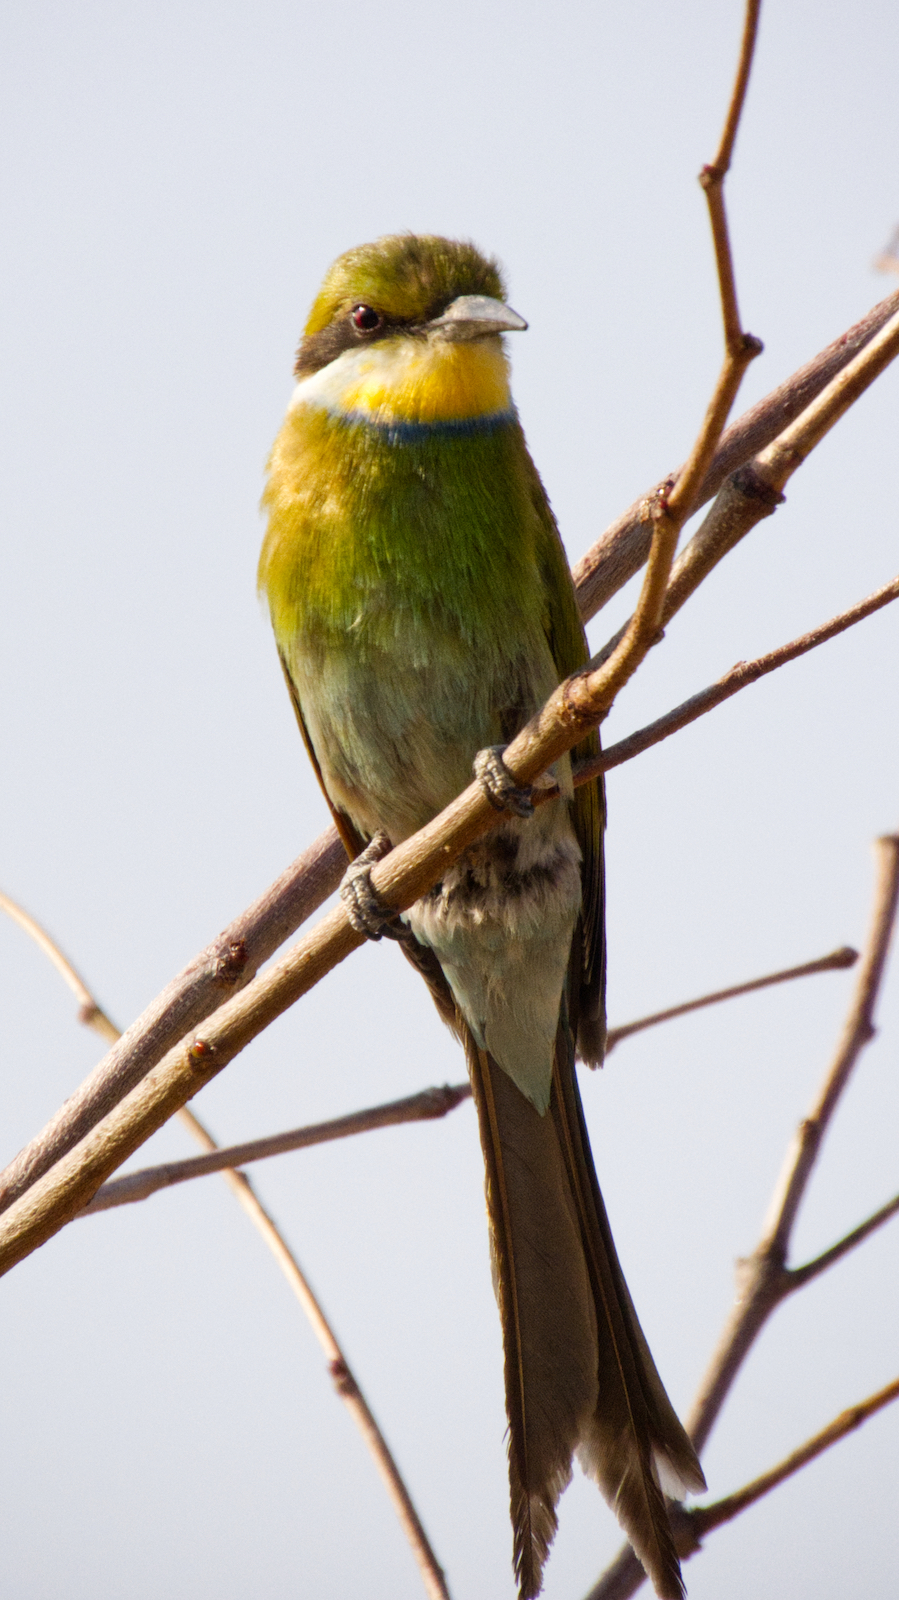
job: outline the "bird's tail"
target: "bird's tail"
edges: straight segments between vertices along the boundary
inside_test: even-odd
[[[467,1035],[466,1049],[484,1152],[494,1280],[503,1329],[511,1504],[520,1600],[529,1600],[540,1592],[543,1568],[557,1525],[556,1502],[570,1479],[574,1454],[600,1487],[662,1600],[680,1600],[685,1591],[661,1485],[675,1495],[705,1487],[697,1457],[665,1393],[641,1329],[618,1260],[592,1161],[575,1073],[570,1035],[562,1023],[557,1037],[550,1108],[541,1116],[489,1054]]]

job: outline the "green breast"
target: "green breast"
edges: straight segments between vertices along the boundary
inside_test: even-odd
[[[388,431],[299,407],[289,416],[273,450],[265,499],[270,521],[260,563],[260,584],[268,598],[278,645],[291,673],[327,790],[365,833],[383,825],[395,840],[419,827],[469,781],[471,757],[484,744],[504,742],[548,694],[560,676],[547,639],[553,634],[553,610],[547,541],[557,538],[526,450],[520,427],[514,417],[494,425]]]

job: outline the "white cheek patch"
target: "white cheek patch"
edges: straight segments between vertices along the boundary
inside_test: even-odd
[[[346,411],[345,397],[348,391],[355,391],[362,379],[375,376],[386,385],[399,387],[403,384],[410,362],[416,353],[404,348],[399,338],[384,340],[372,346],[343,352],[326,366],[297,383],[290,404],[290,410],[306,405],[338,413]]]

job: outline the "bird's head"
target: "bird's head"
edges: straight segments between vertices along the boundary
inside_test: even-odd
[[[523,319],[506,304],[499,267],[470,244],[431,236],[397,235],[348,251],[333,264],[312,307],[296,362],[297,387],[291,414],[325,410],[335,419],[388,429],[393,440],[424,437],[436,430],[489,428],[514,415],[509,389],[507,362],[499,335],[527,327]]]
[[[504,332],[526,329],[527,323],[505,303],[505,288],[497,262],[482,255],[472,244],[434,236],[394,235],[348,251],[334,262],[312,307],[297,356],[295,371],[299,378],[321,370],[342,354],[394,338],[455,342],[479,341]]]

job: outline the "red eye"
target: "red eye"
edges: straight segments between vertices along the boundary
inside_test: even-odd
[[[351,314],[353,324],[356,329],[363,332],[372,332],[382,325],[382,318],[374,309],[366,305],[357,305]]]

